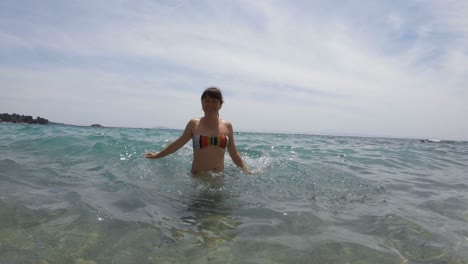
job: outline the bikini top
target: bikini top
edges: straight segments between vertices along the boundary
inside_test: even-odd
[[[228,144],[230,138],[226,135],[222,135],[211,137],[197,134],[193,136],[193,148],[195,149],[199,149],[207,147],[211,145],[212,146],[217,146],[221,148],[226,148]]]

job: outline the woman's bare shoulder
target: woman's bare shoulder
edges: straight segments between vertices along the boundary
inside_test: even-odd
[[[225,125],[227,125],[231,126],[232,125],[230,121],[222,119],[219,119],[219,122]]]
[[[189,120],[186,126],[186,129],[188,129],[192,131],[192,133],[194,129],[198,126],[200,122],[200,118],[193,118]]]
[[[226,129],[227,128],[228,131],[232,131],[233,127],[232,129],[232,123],[230,121],[224,120],[220,120],[220,121],[223,125]]]
[[[201,119],[202,118],[193,118],[189,120],[189,123],[199,123]]]

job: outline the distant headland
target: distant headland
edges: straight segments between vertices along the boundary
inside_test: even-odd
[[[4,122],[7,123],[13,123],[32,124],[36,124],[57,125],[76,126],[78,125],[74,125],[61,123],[52,122],[47,119],[38,116],[35,120],[32,116],[26,115],[21,115],[14,113],[13,114],[3,113],[4,114],[0,114],[0,123]],[[92,124],[91,127],[94,127],[103,128],[105,127],[99,124]]]
[[[3,122],[18,123],[37,124],[49,124],[49,123],[48,119],[42,118],[38,116],[35,120],[32,116],[24,115],[20,115],[15,113],[11,114],[3,113],[4,114],[0,114],[0,123]]]

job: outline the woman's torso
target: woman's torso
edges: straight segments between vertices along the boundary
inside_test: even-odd
[[[228,135],[229,133],[226,121],[219,119],[218,122],[209,122],[203,118],[199,119],[195,119],[195,125],[192,131],[192,140],[196,140],[196,142],[191,142],[194,144],[192,168],[192,174],[199,174],[205,172],[220,172],[224,170],[224,160],[225,152],[229,140]],[[200,139],[203,142],[199,142]]]

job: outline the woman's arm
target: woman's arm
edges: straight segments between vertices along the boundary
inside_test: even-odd
[[[240,154],[237,150],[234,139],[234,133],[232,125],[229,121],[227,124],[229,139],[228,148],[228,152],[230,156],[234,163],[244,171],[247,173],[251,174],[251,172],[243,160]]]
[[[177,139],[171,143],[165,148],[161,151],[157,153],[153,152],[147,153],[145,153],[144,157],[152,159],[155,159],[163,157],[171,154],[178,150],[186,144],[192,137],[192,130],[194,123],[193,119],[187,123],[187,124],[182,135]]]

